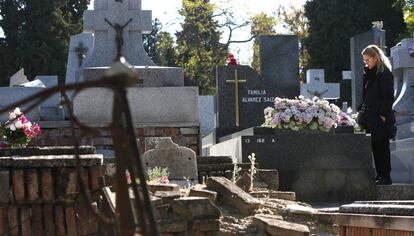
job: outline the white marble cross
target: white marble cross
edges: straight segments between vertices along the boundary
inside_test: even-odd
[[[108,66],[116,59],[119,49],[122,56],[132,65],[155,65],[148,56],[143,47],[142,38],[142,33],[149,33],[152,29],[152,20],[151,11],[141,11],[141,0],[125,0],[121,1],[111,0],[95,0],[94,5],[94,10],[89,10],[85,11],[83,16],[84,24],[84,31],[94,33],[94,48],[90,59],[85,62],[85,66],[91,67]],[[123,28],[118,33],[115,27],[117,25]],[[123,45],[117,46],[117,43]]]
[[[329,99],[338,99],[340,96],[340,87],[339,83],[325,83],[324,70],[322,69],[311,69],[307,71],[307,83],[300,85],[300,93],[306,98],[312,98],[315,96],[320,98]]]

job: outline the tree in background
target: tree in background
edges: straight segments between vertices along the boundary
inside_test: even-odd
[[[309,36],[305,41],[305,45],[309,52],[309,68],[324,68],[327,82],[342,82],[341,77],[341,71],[350,69],[350,38],[371,29],[371,22],[381,20],[384,22],[384,28],[386,31],[386,44],[388,48],[394,46],[397,41],[398,35],[405,31],[405,24],[404,22],[402,8],[395,4],[395,0],[347,0],[346,2],[338,0],[308,0],[305,5],[305,15],[308,19],[309,23]],[[351,95],[349,94],[341,94],[341,102],[344,101],[350,102]]]
[[[298,35],[300,44],[299,47],[299,60],[300,78],[302,81],[306,80],[305,76],[305,72],[307,65],[309,62],[309,55],[308,51],[305,46],[304,43],[305,38],[309,36],[308,25],[308,21],[305,15],[305,11],[303,7],[299,8],[290,5],[287,9],[281,6],[278,10],[278,17],[282,23],[284,28],[288,30],[289,33],[296,35]]]
[[[82,18],[83,12],[87,7],[89,0],[0,0],[0,14],[2,18],[0,23],[5,35],[5,39],[1,41],[0,50],[6,54],[1,55],[2,66],[0,68],[1,81],[3,85],[7,84],[10,76],[22,67],[25,69],[25,73],[29,78],[33,78],[37,75],[58,75],[61,82],[64,77],[66,72],[66,65],[69,39],[71,35],[81,32]]]
[[[401,35],[400,39],[407,38],[411,38],[413,37],[414,27],[414,0],[398,0],[396,1],[396,5],[397,5],[403,9],[404,14],[404,18],[406,25],[407,23],[407,28],[406,32],[402,35]]]
[[[162,25],[160,21],[156,18],[153,22],[152,28],[152,32],[149,34],[143,35],[143,44],[145,50],[156,65],[163,66],[168,66],[173,67],[177,66],[176,62],[177,54],[176,50],[174,46],[174,40],[171,35],[167,32],[161,31]]]
[[[183,30],[176,33],[177,41],[177,64],[185,69],[185,77],[187,82],[199,86],[200,94],[213,94],[215,89],[215,82],[213,72],[216,65],[224,64],[227,58],[227,51],[220,42],[221,33],[218,29],[218,22],[213,18],[215,7],[207,0],[182,0],[182,7],[178,13],[184,18],[184,22],[180,24]]]
[[[259,74],[260,72],[260,57],[259,40],[259,36],[262,35],[275,35],[276,33],[275,29],[274,28],[277,23],[277,21],[275,17],[269,16],[265,13],[259,13],[257,14],[252,16],[251,19],[252,22],[251,27],[251,35],[255,37],[254,39],[253,48],[253,56],[252,60],[251,65]]]

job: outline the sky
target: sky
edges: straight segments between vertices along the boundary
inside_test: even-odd
[[[269,15],[275,15],[279,6],[289,7],[291,5],[298,7],[302,6],[307,0],[225,0],[212,0],[210,1],[219,8],[227,8],[234,13],[235,18],[242,22],[247,19],[248,16],[258,13],[263,12]],[[181,7],[182,0],[142,0],[142,10],[151,10],[153,19],[158,18],[163,26],[162,30],[166,31],[174,35],[176,31],[180,30],[180,22],[181,20],[178,11]],[[239,63],[244,64],[248,64],[252,55],[252,42],[248,43],[238,44],[231,45],[230,50],[235,56]],[[246,27],[234,32],[234,40],[244,40],[250,37],[250,27]],[[280,26],[276,28],[278,33],[288,33]],[[225,31],[223,33],[223,40],[227,39],[227,35]],[[91,0],[90,9],[93,7],[93,0]],[[3,33],[0,28],[0,37],[2,37]]]

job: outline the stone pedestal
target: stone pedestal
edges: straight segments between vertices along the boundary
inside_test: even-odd
[[[283,191],[292,191],[296,192],[298,200],[316,202],[340,202],[375,198],[374,177],[370,139],[363,134],[339,134],[332,132],[326,132],[307,130],[296,131],[262,128],[252,128],[221,138],[218,144],[208,147],[210,155],[226,155],[231,156],[241,162],[249,162],[248,155],[255,153],[256,161],[261,169],[277,169],[279,173],[279,189]]]

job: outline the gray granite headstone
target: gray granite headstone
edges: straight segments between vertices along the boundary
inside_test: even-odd
[[[10,77],[10,87],[17,86],[28,82],[30,81],[26,79],[28,78],[24,75],[24,68],[21,68],[20,70]]]
[[[301,94],[306,98],[310,98],[317,97],[325,99],[338,99],[340,96],[340,83],[325,83],[325,77],[323,69],[309,69],[306,74],[307,82],[300,85],[301,90]]]
[[[401,43],[391,49],[391,55],[393,59],[393,70],[401,72],[401,77],[403,81],[401,88],[401,90],[395,100],[393,108],[396,112],[396,118],[397,124],[399,128],[397,134],[397,138],[401,139],[404,138],[414,137],[414,133],[409,129],[404,127],[414,122],[413,118],[414,110],[414,57],[409,55],[409,47],[414,45],[414,38],[406,38],[408,39],[403,39]]]
[[[200,128],[201,136],[203,137],[211,133],[214,127],[214,96],[199,96],[198,103],[198,109],[200,124]]]
[[[351,66],[352,76],[352,83],[351,81],[352,89],[352,109],[356,111],[358,107],[362,102],[363,74],[364,63],[363,62],[361,53],[363,49],[369,45],[374,44],[381,46],[385,44],[385,31],[378,28],[374,28],[370,30],[361,34],[356,35],[350,39]]]
[[[173,142],[169,136],[165,138],[161,138],[156,148],[145,152],[142,157],[143,162],[146,169],[149,168],[159,167],[162,168],[168,168],[169,176],[169,180],[186,180],[187,178],[191,180],[198,180],[198,176],[196,159],[196,155],[194,151],[189,148],[185,147],[181,147]]]
[[[112,64],[117,54],[117,45],[116,40],[122,44],[121,53],[131,65],[155,65],[148,56],[143,47],[142,40],[142,33],[149,33],[152,29],[152,22],[151,11],[141,11],[141,0],[125,0],[121,1],[107,0],[94,0],[94,10],[89,10],[85,11],[83,16],[84,26],[84,31],[94,33],[95,41],[93,51],[90,60],[87,61],[85,66],[89,67],[96,66],[107,66]],[[109,23],[114,26],[117,24],[124,29],[118,32]]]
[[[285,96],[291,98],[298,96],[300,91],[299,84],[299,40],[297,35],[267,35],[265,36],[260,36],[260,67],[262,76],[269,81],[272,87],[277,89],[283,93],[281,94],[274,93],[273,96]]]
[[[68,54],[68,59],[65,84],[76,83],[82,80],[78,77],[82,75],[78,70],[83,67],[86,61],[90,58],[93,48],[94,39],[92,33],[79,33],[81,34],[74,35],[70,37],[69,49]]]

